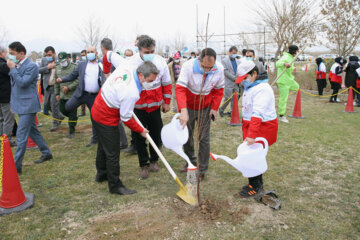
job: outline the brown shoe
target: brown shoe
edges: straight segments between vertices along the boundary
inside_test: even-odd
[[[153,172],[158,172],[159,170],[158,163],[156,162],[152,162],[154,163],[150,163],[150,171]]]
[[[141,167],[140,174],[141,179],[145,179],[149,177],[149,175],[148,166],[143,166],[145,167]]]
[[[188,164],[187,163],[183,166],[184,167],[180,169],[180,172],[183,173],[187,172]]]
[[[199,181],[203,181],[205,178],[205,174],[200,173],[199,179],[201,180]]]

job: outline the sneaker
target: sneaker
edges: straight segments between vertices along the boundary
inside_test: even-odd
[[[148,166],[143,166],[145,167],[141,167],[140,172],[140,177],[141,179],[145,179],[149,177],[149,173]]]
[[[152,162],[154,163],[150,163],[150,171],[153,172],[158,172],[159,170],[158,163],[156,162]]]
[[[260,187],[256,188],[250,185],[246,185],[248,186],[244,186],[240,192],[235,195],[236,196],[242,198],[249,198],[256,197],[262,194],[264,190],[262,184]]]
[[[279,121],[286,123],[290,123],[289,122],[285,116],[281,116],[283,117],[279,117]]]

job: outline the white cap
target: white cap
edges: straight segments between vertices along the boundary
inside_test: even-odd
[[[254,62],[252,61],[244,60],[240,62],[237,68],[237,72],[236,75],[238,76],[235,82],[237,84],[243,81],[249,72],[256,66]]]

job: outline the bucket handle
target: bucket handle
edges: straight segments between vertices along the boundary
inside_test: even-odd
[[[265,147],[264,148],[267,153],[268,149],[268,142],[265,138],[261,137],[257,137],[255,140],[255,142],[262,141],[264,143]]]

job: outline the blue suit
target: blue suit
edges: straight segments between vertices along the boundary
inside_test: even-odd
[[[82,61],[78,63],[77,68],[70,74],[62,78],[62,82],[69,82],[74,80],[79,79],[79,84],[73,95],[66,103],[65,108],[67,111],[71,111],[83,104],[86,104],[90,111],[97,95],[97,93],[89,93],[85,91],[85,78],[86,68],[89,61]],[[97,77],[98,84],[100,90],[102,83],[106,80],[100,67],[99,66],[99,73]],[[92,127],[93,136],[91,142],[97,142],[97,137],[96,132],[94,127]]]
[[[24,62],[18,67],[16,67],[10,70],[9,75],[11,79],[11,92],[10,105],[13,112],[19,115],[17,134],[17,147],[16,151],[15,162],[17,169],[22,169],[22,162],[25,153],[27,141],[29,136],[38,146],[43,155],[43,156],[52,155],[50,151],[40,132],[39,132],[35,123],[35,116],[37,112],[41,110],[37,91],[38,69],[37,65],[28,58],[26,58]]]

